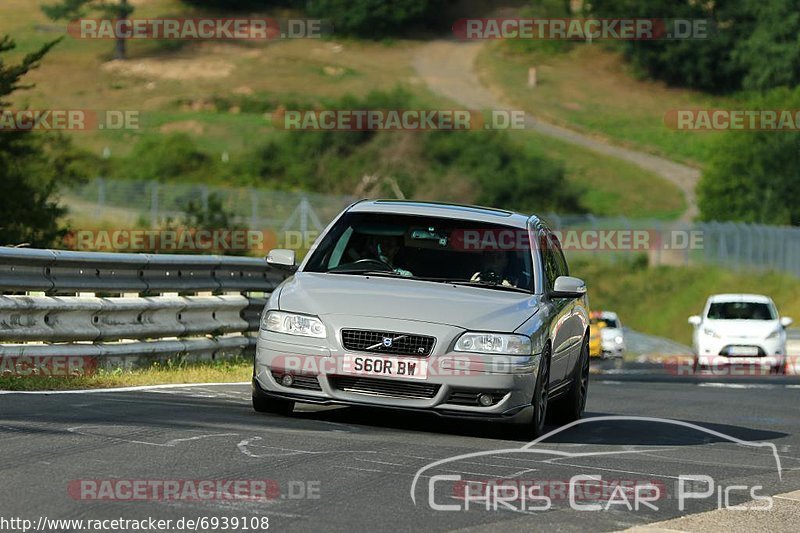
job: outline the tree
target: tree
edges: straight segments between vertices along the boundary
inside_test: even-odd
[[[747,0],[747,8],[759,22],[752,31],[737,46],[732,55],[738,63],[747,67],[747,73],[743,81],[744,89],[765,90],[774,87],[784,86],[791,87],[800,84],[800,13],[797,0]]]
[[[309,15],[331,20],[337,34],[347,34],[376,39],[407,33],[410,28],[441,26],[444,21],[443,9],[449,4],[447,0],[315,0],[308,7]]]
[[[447,172],[457,172],[470,178],[478,187],[477,204],[521,211],[546,211],[566,213],[586,212],[580,200],[581,191],[566,179],[564,165],[560,162],[549,158],[537,149],[517,144],[506,131],[485,130],[470,132],[436,131],[429,133],[424,144],[425,155],[432,164]]]
[[[268,9],[276,7],[297,7],[298,2],[295,0],[183,0],[184,3],[204,9],[221,9],[233,11],[260,10]]]
[[[89,11],[96,11],[102,14],[104,18],[121,20],[126,19],[133,13],[134,7],[128,3],[128,0],[117,0],[117,2],[102,0],[59,0],[58,3],[43,6],[42,10],[47,16],[53,20],[74,20],[85,16]],[[116,59],[126,59],[126,42],[124,38],[118,37],[116,41],[115,55]]]
[[[698,200],[702,220],[736,221],[755,223],[800,225],[800,132],[796,131],[728,131],[712,150],[712,157],[698,186]],[[771,91],[768,95],[755,97],[744,107],[748,109],[774,110],[779,109],[800,109],[800,87],[793,90],[782,88]]]
[[[724,93],[738,90],[749,66],[733,59],[732,52],[753,29],[754,19],[743,0],[717,0],[713,2],[705,2],[665,0],[593,0],[590,15],[605,18],[656,18],[689,20],[704,19],[710,22],[708,38],[640,40],[630,40],[619,43],[627,59],[650,78],[662,80],[671,85],[694,88],[713,93]]]
[[[51,245],[66,232],[57,223],[65,211],[54,198],[59,185],[76,181],[84,175],[82,167],[83,158],[63,136],[52,134],[41,134],[28,131],[0,131],[0,181],[3,185],[3,193],[0,198],[0,244],[6,245],[27,244],[43,247]],[[29,54],[17,65],[7,65],[1,55],[14,49],[15,45],[8,35],[0,38],[0,113],[8,112],[11,105],[9,98],[15,91],[26,89],[32,86],[22,84],[22,79],[30,70],[35,69],[46,54],[58,41],[49,42],[36,52]]]

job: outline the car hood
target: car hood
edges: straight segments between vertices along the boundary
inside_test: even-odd
[[[539,302],[537,296],[520,293],[399,278],[371,277],[356,275],[313,273],[298,273],[285,281],[281,288],[278,304],[281,310],[317,315],[342,315],[392,318],[450,325],[470,330],[503,331],[510,332],[516,329],[536,312]]]
[[[779,320],[720,320],[708,319],[703,323],[703,327],[707,327],[711,329],[719,335],[724,337],[743,338],[765,338],[777,329],[780,325]]]

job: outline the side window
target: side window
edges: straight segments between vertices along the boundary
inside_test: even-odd
[[[559,275],[559,268],[553,248],[550,241],[551,237],[549,233],[542,231],[540,234],[539,245],[541,250],[542,260],[546,281],[545,286],[548,290],[552,290],[554,287],[554,281]]]
[[[558,265],[559,275],[568,276],[569,274],[569,268],[559,242],[555,235],[551,235],[551,240],[553,247],[555,258]]]

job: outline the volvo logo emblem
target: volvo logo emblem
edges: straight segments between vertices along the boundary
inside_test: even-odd
[[[391,337],[384,337],[382,342],[384,347],[390,347],[392,346],[393,340]]]

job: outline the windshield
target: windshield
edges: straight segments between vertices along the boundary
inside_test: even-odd
[[[525,230],[504,226],[431,217],[369,213],[346,213],[323,239],[310,258],[304,270],[310,272],[324,272],[349,275],[380,275],[473,285],[501,289],[533,291],[532,263],[529,240]]]
[[[719,302],[710,304],[708,315],[708,319],[723,320],[774,320],[774,314],[769,304],[757,302]]]

